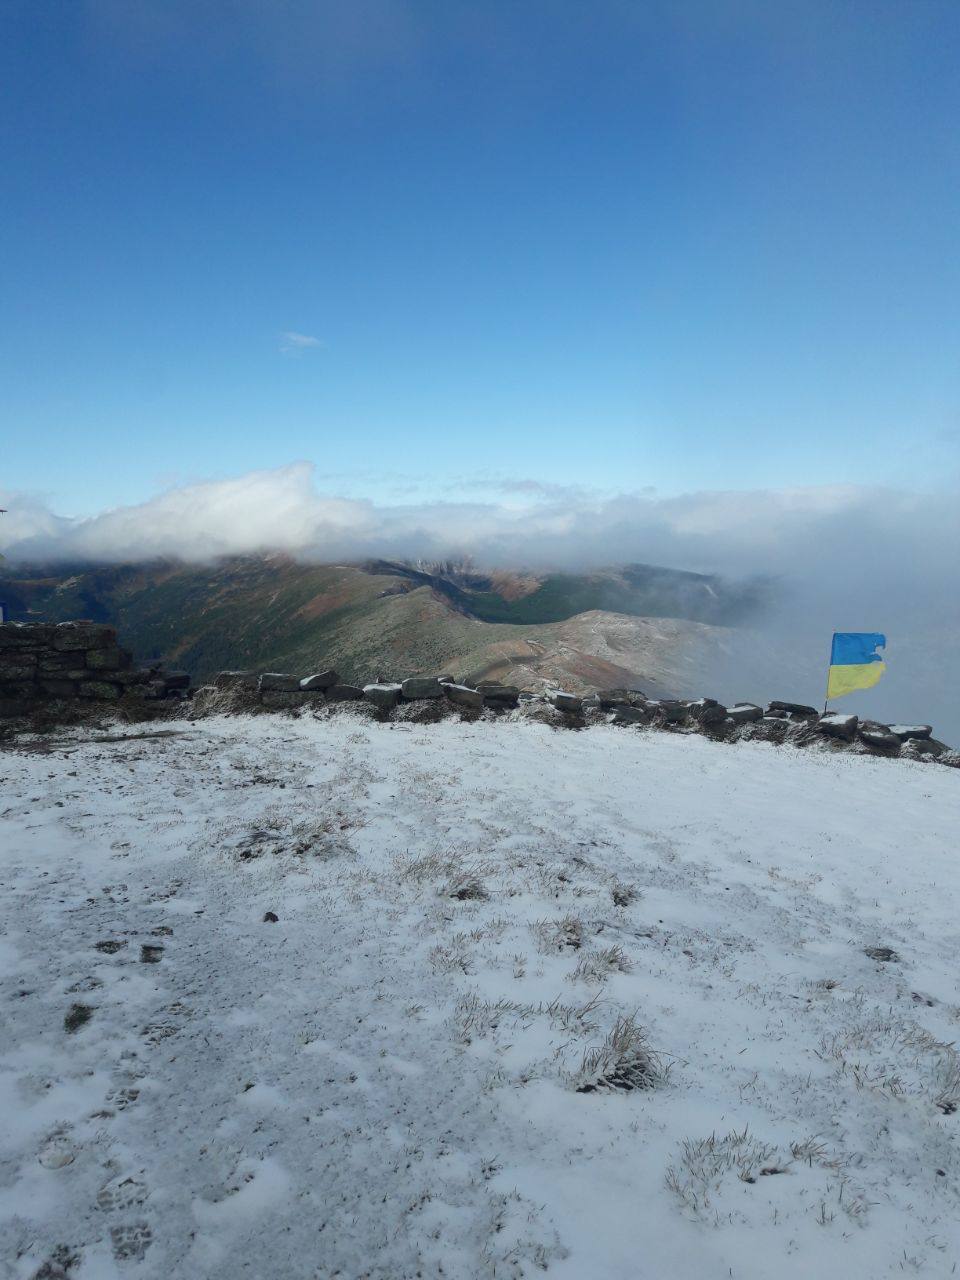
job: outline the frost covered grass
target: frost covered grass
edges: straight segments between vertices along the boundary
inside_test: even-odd
[[[737,1278],[951,1274],[960,1260],[960,1058],[957,1054],[960,885],[955,853],[960,775],[922,765],[601,728],[565,734],[535,723],[379,723],[345,714],[324,719],[255,716],[179,723],[151,738],[78,731],[1,755],[0,934],[0,1274],[6,1280],[154,1280],[249,1277],[459,1280],[550,1275],[572,1280]]]

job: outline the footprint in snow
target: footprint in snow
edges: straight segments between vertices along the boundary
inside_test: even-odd
[[[39,1151],[38,1160],[42,1167],[52,1170],[64,1168],[75,1160],[77,1152],[77,1146],[64,1134],[60,1133],[52,1136]]]
[[[119,1261],[133,1260],[138,1261],[143,1259],[147,1249],[152,1242],[152,1234],[149,1224],[144,1221],[140,1221],[110,1228],[110,1232],[114,1257]]]
[[[145,1183],[133,1177],[113,1178],[104,1184],[97,1196],[97,1207],[106,1212],[120,1211],[139,1206],[145,1202],[148,1194],[148,1189]]]

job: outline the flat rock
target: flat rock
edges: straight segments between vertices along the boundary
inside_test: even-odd
[[[915,758],[931,757],[938,758],[950,751],[949,745],[932,738],[911,738],[904,742],[902,748],[902,753]]]
[[[448,701],[460,706],[475,708],[482,708],[484,700],[483,695],[477,690],[464,685],[447,683],[442,686]]]
[[[739,703],[727,709],[727,717],[735,724],[752,723],[760,720],[763,716],[763,711],[761,707],[755,704],[745,703]]]
[[[268,672],[260,675],[258,685],[261,692],[269,691],[274,692],[299,692],[301,688],[300,679],[296,676],[284,673]]]
[[[834,712],[827,712],[819,717],[817,724],[817,731],[825,735],[833,737],[850,742],[856,737],[859,724],[859,717],[854,714],[845,714]]]
[[[894,756],[899,755],[901,746],[900,739],[888,730],[882,727],[861,725],[859,732],[860,741],[867,747],[878,754]]]
[[[776,700],[768,703],[767,715],[778,711],[805,718],[816,719],[819,715],[817,708],[808,705]]]
[[[612,708],[612,724],[621,726],[643,724],[649,723],[650,718],[649,714],[641,708],[635,707],[627,703],[617,703]]]
[[[444,687],[439,678],[435,677],[428,677],[419,676],[409,678],[403,681],[401,687],[402,698],[407,701],[437,698],[442,696]]]
[[[593,696],[597,701],[600,707],[605,710],[612,710],[617,706],[625,704],[632,705],[637,702],[645,701],[644,695],[639,691],[620,687],[600,691]]]
[[[906,741],[910,739],[928,739],[932,737],[932,726],[928,725],[907,725],[895,724],[889,726],[889,731],[895,735],[900,741]]]
[[[697,724],[706,725],[720,723],[726,719],[727,708],[713,699],[700,699],[688,705],[688,714]]]
[[[109,625],[86,622],[68,622],[59,624],[55,627],[50,643],[53,648],[60,651],[81,650],[90,650],[115,646],[117,634],[115,628]]]
[[[53,624],[25,624],[17,622],[0,623],[0,651],[20,651],[40,648],[50,645],[56,628]]]
[[[583,704],[582,698],[567,692],[558,690],[553,690],[547,693],[547,700],[557,709],[568,714],[582,714]]]
[[[363,696],[371,703],[384,710],[391,710],[399,701],[401,693],[401,685],[397,683],[372,683],[363,687]]]
[[[519,700],[519,688],[516,686],[499,684],[491,682],[485,682],[477,685],[477,690],[483,697],[484,703],[495,707],[500,706],[516,706]]]
[[[339,685],[340,678],[337,672],[331,668],[300,680],[299,685],[301,690],[310,691],[317,690],[322,691]]]
[[[661,723],[679,723],[686,718],[688,708],[686,703],[678,700],[651,699],[643,702],[643,709],[652,715],[652,717]]]

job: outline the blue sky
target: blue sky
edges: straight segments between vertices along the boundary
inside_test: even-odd
[[[960,9],[954,0],[684,3],[347,0],[338,3],[154,0],[7,0],[0,19],[0,277],[0,489],[33,491],[68,516],[144,500],[165,487],[313,460],[321,490],[382,501],[432,501],[502,477],[672,495],[693,490],[854,483],[926,487],[957,479],[960,454]]]

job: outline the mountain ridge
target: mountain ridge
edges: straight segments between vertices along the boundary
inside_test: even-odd
[[[578,690],[645,682],[655,691],[676,691],[686,686],[696,660],[718,646],[726,629],[718,623],[747,618],[760,607],[764,591],[755,584],[728,584],[717,578],[643,565],[601,569],[589,574],[537,574],[527,571],[480,572],[468,564],[420,564],[383,560],[354,564],[307,564],[281,554],[264,554],[193,565],[175,561],[112,565],[21,566],[0,576],[0,597],[8,602],[12,618],[55,621],[84,617],[116,625],[139,661],[158,660],[184,668],[199,682],[225,667],[299,668],[334,663],[345,677],[356,680],[450,668],[463,675],[500,677],[523,683],[563,682]]]

